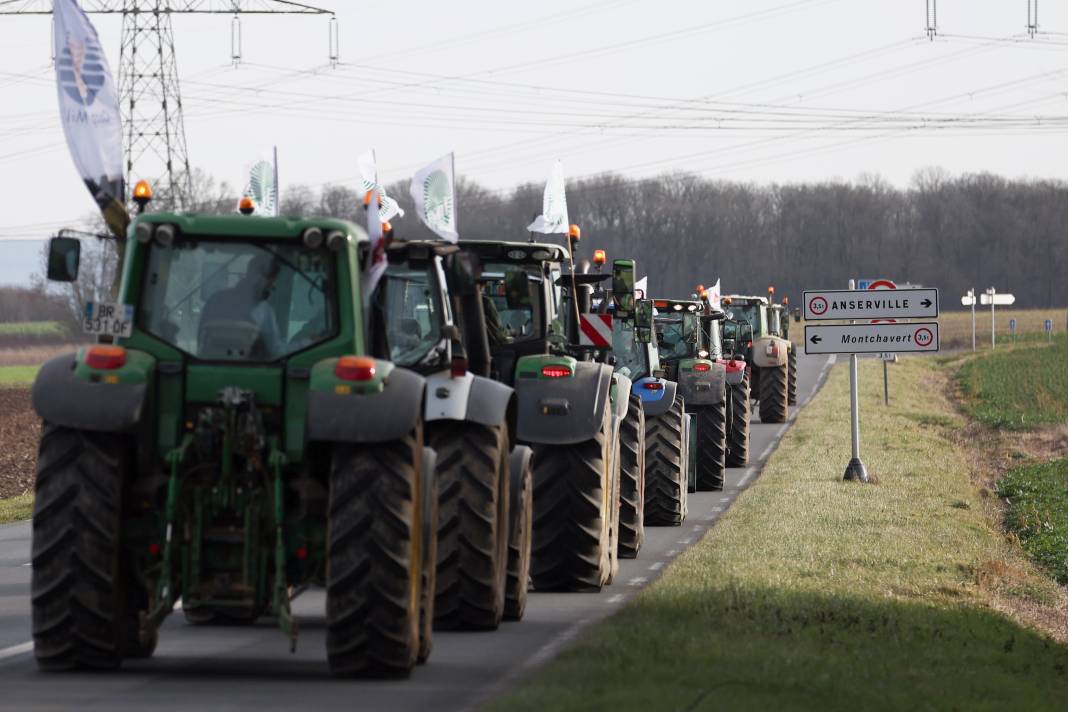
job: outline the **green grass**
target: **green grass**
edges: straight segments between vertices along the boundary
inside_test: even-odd
[[[1037,426],[1068,421],[1068,340],[1059,337],[1052,345],[1007,349],[987,353],[967,361],[958,372],[957,383],[969,414],[984,424],[996,428],[1008,430],[1027,430]]]
[[[25,365],[21,366],[0,366],[0,386],[5,386],[28,385],[32,384],[40,367],[39,365]]]
[[[13,335],[22,336],[67,336],[67,331],[61,323],[56,321],[39,321],[37,322],[0,322],[0,337]]]
[[[1017,535],[1028,554],[1062,584],[1068,585],[1068,458],[1012,469],[998,484],[998,494],[1008,499],[1009,504],[1005,519],[1006,526]]]
[[[33,501],[33,493],[24,493],[24,494],[4,499],[0,499],[0,524],[7,523],[29,519],[32,515]]]
[[[835,368],[826,387],[803,412],[760,477],[707,536],[668,566],[662,577],[617,614],[596,627],[517,690],[488,705],[490,710],[657,710],[880,709],[1061,710],[1068,695],[1068,649],[992,610],[995,601],[1014,594],[1040,602],[1052,598],[1053,584],[1028,566],[992,525],[985,504],[969,479],[969,458],[947,436],[964,422],[947,401],[945,373],[930,360],[906,359],[891,369],[891,407],[882,406],[881,364],[861,361],[863,456],[879,485],[857,485],[840,481],[849,456],[847,369]]]

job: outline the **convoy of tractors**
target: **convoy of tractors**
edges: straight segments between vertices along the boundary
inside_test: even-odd
[[[106,668],[153,655],[161,622],[177,608],[192,625],[243,625],[271,616],[295,647],[300,630],[290,602],[309,586],[325,589],[327,660],[337,676],[402,676],[431,655],[433,630],[490,630],[523,617],[529,591],[597,591],[613,582],[620,558],[639,557],[647,526],[679,526],[686,519],[688,492],[723,489],[725,468],[748,463],[751,403],[757,402],[761,422],[783,423],[795,398],[796,353],[788,338],[788,308],[769,295],[714,298],[702,287],[688,299],[659,299],[635,289],[636,263],[595,252],[591,263],[574,259],[581,233],[573,225],[564,245],[530,241],[387,241],[381,274],[369,280],[372,245],[364,228],[341,220],[147,213],[130,225],[117,303],[131,323],[117,335],[47,362],[33,386],[33,404],[43,423],[33,524],[33,632],[36,660],[42,669]],[[78,245],[60,236],[50,244],[49,278],[71,281],[78,272]]]

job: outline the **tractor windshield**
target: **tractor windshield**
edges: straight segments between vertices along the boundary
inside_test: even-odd
[[[777,335],[781,335],[781,309],[773,308],[768,310],[770,312],[768,317],[769,325],[768,327],[771,334]]]
[[[444,353],[444,344],[441,334],[441,327],[444,322],[444,311],[439,290],[433,275],[434,266],[431,262],[426,269],[417,269],[402,265],[390,265],[375,291],[373,301],[384,329],[384,334],[390,360],[400,366],[411,367],[428,364]]]
[[[758,304],[738,304],[731,307],[731,311],[734,319],[748,322],[752,328],[754,337],[762,336],[768,334],[768,326],[764,309]]]
[[[203,360],[269,362],[279,360],[337,334],[336,301],[333,295],[334,255],[326,249],[310,250],[302,245],[273,242],[236,242],[232,239],[179,240],[173,247],[150,246],[137,317],[140,328],[196,358]]]
[[[617,359],[615,370],[633,380],[645,376],[649,371],[647,360],[647,345],[637,341],[634,324],[620,319],[613,319],[613,344],[612,353]]]
[[[698,315],[693,313],[658,315],[654,318],[660,355],[663,360],[675,360],[689,357],[696,353],[699,340],[700,323]]]
[[[491,263],[484,266],[481,280],[483,284],[485,298],[483,303],[491,348],[502,344],[536,340],[544,337],[540,324],[543,301],[542,292],[544,279],[540,263],[524,264],[497,264]]]

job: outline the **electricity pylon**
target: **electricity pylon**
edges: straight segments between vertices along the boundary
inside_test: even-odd
[[[118,92],[122,114],[125,158],[124,171],[128,190],[133,178],[149,180],[156,188],[156,194],[164,208],[181,210],[190,198],[190,169],[186,141],[172,21],[172,15],[212,14],[233,16],[232,53],[235,62],[240,59],[240,14],[330,15],[330,61],[335,64],[338,59],[338,39],[337,22],[332,11],[289,0],[82,0],[81,6],[89,14],[122,15]],[[0,15],[51,15],[52,0],[0,0]]]

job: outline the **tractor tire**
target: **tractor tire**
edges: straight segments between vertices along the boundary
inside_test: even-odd
[[[620,442],[620,488],[619,539],[618,554],[619,558],[635,558],[640,550],[644,540],[645,436],[645,418],[641,398],[631,393],[627,418],[621,423]]]
[[[121,521],[123,480],[129,467],[128,443],[122,436],[73,430],[45,423],[40,441],[33,520],[31,600],[34,652],[38,666],[46,672],[79,668],[117,668],[129,641],[123,630],[137,615],[123,607],[128,596],[121,568]]]
[[[604,585],[611,585],[618,574],[619,566],[618,546],[619,542],[620,508],[620,434],[617,430],[615,434],[611,460],[612,465],[609,470],[609,490],[606,502],[609,515],[607,556],[608,554],[608,576]]]
[[[506,426],[487,426],[465,421],[442,421],[434,424],[430,444],[438,453],[439,513],[435,627],[440,630],[494,630],[500,625],[504,611],[507,570],[509,526],[508,433]]]
[[[646,420],[646,461],[645,510],[644,525],[649,526],[680,526],[685,518],[686,498],[688,483],[686,429],[683,399],[677,398],[676,403],[664,414]]]
[[[401,440],[361,445],[336,444],[331,460],[327,554],[326,646],[330,672],[337,676],[406,677],[418,658],[422,567],[422,431],[420,427]]]
[[[599,591],[611,580],[613,557],[610,553],[612,513],[609,509],[609,494],[613,489],[611,416],[607,404],[600,429],[591,439],[573,445],[535,445],[533,461],[534,483],[534,518],[531,566],[531,578],[536,591]]]
[[[530,579],[530,574],[533,516],[533,474],[531,465],[532,459],[529,455],[524,459],[522,468],[517,472],[510,472],[511,486],[511,507],[510,511],[511,529],[509,537],[507,581],[504,615],[505,620],[518,621],[523,618],[527,601]]]
[[[794,406],[797,404],[797,355],[796,347],[791,346],[788,353],[788,406]]]
[[[421,533],[423,546],[422,559],[419,622],[419,644],[417,663],[422,664],[428,660],[432,651],[437,562],[437,537],[439,510],[439,494],[436,467],[436,453],[430,448],[424,448],[422,527]]]
[[[759,404],[761,423],[782,423],[786,421],[788,412],[788,368],[785,364],[778,367],[766,367],[760,369],[760,385]]]
[[[745,467],[749,461],[750,427],[751,410],[750,403],[750,387],[748,375],[744,375],[742,381],[731,386],[731,427],[728,433],[727,454],[726,463],[728,467]]]
[[[725,399],[716,404],[697,408],[695,416],[697,454],[696,463],[696,491],[719,491],[723,489],[726,463],[727,435],[726,431],[727,403]]]

